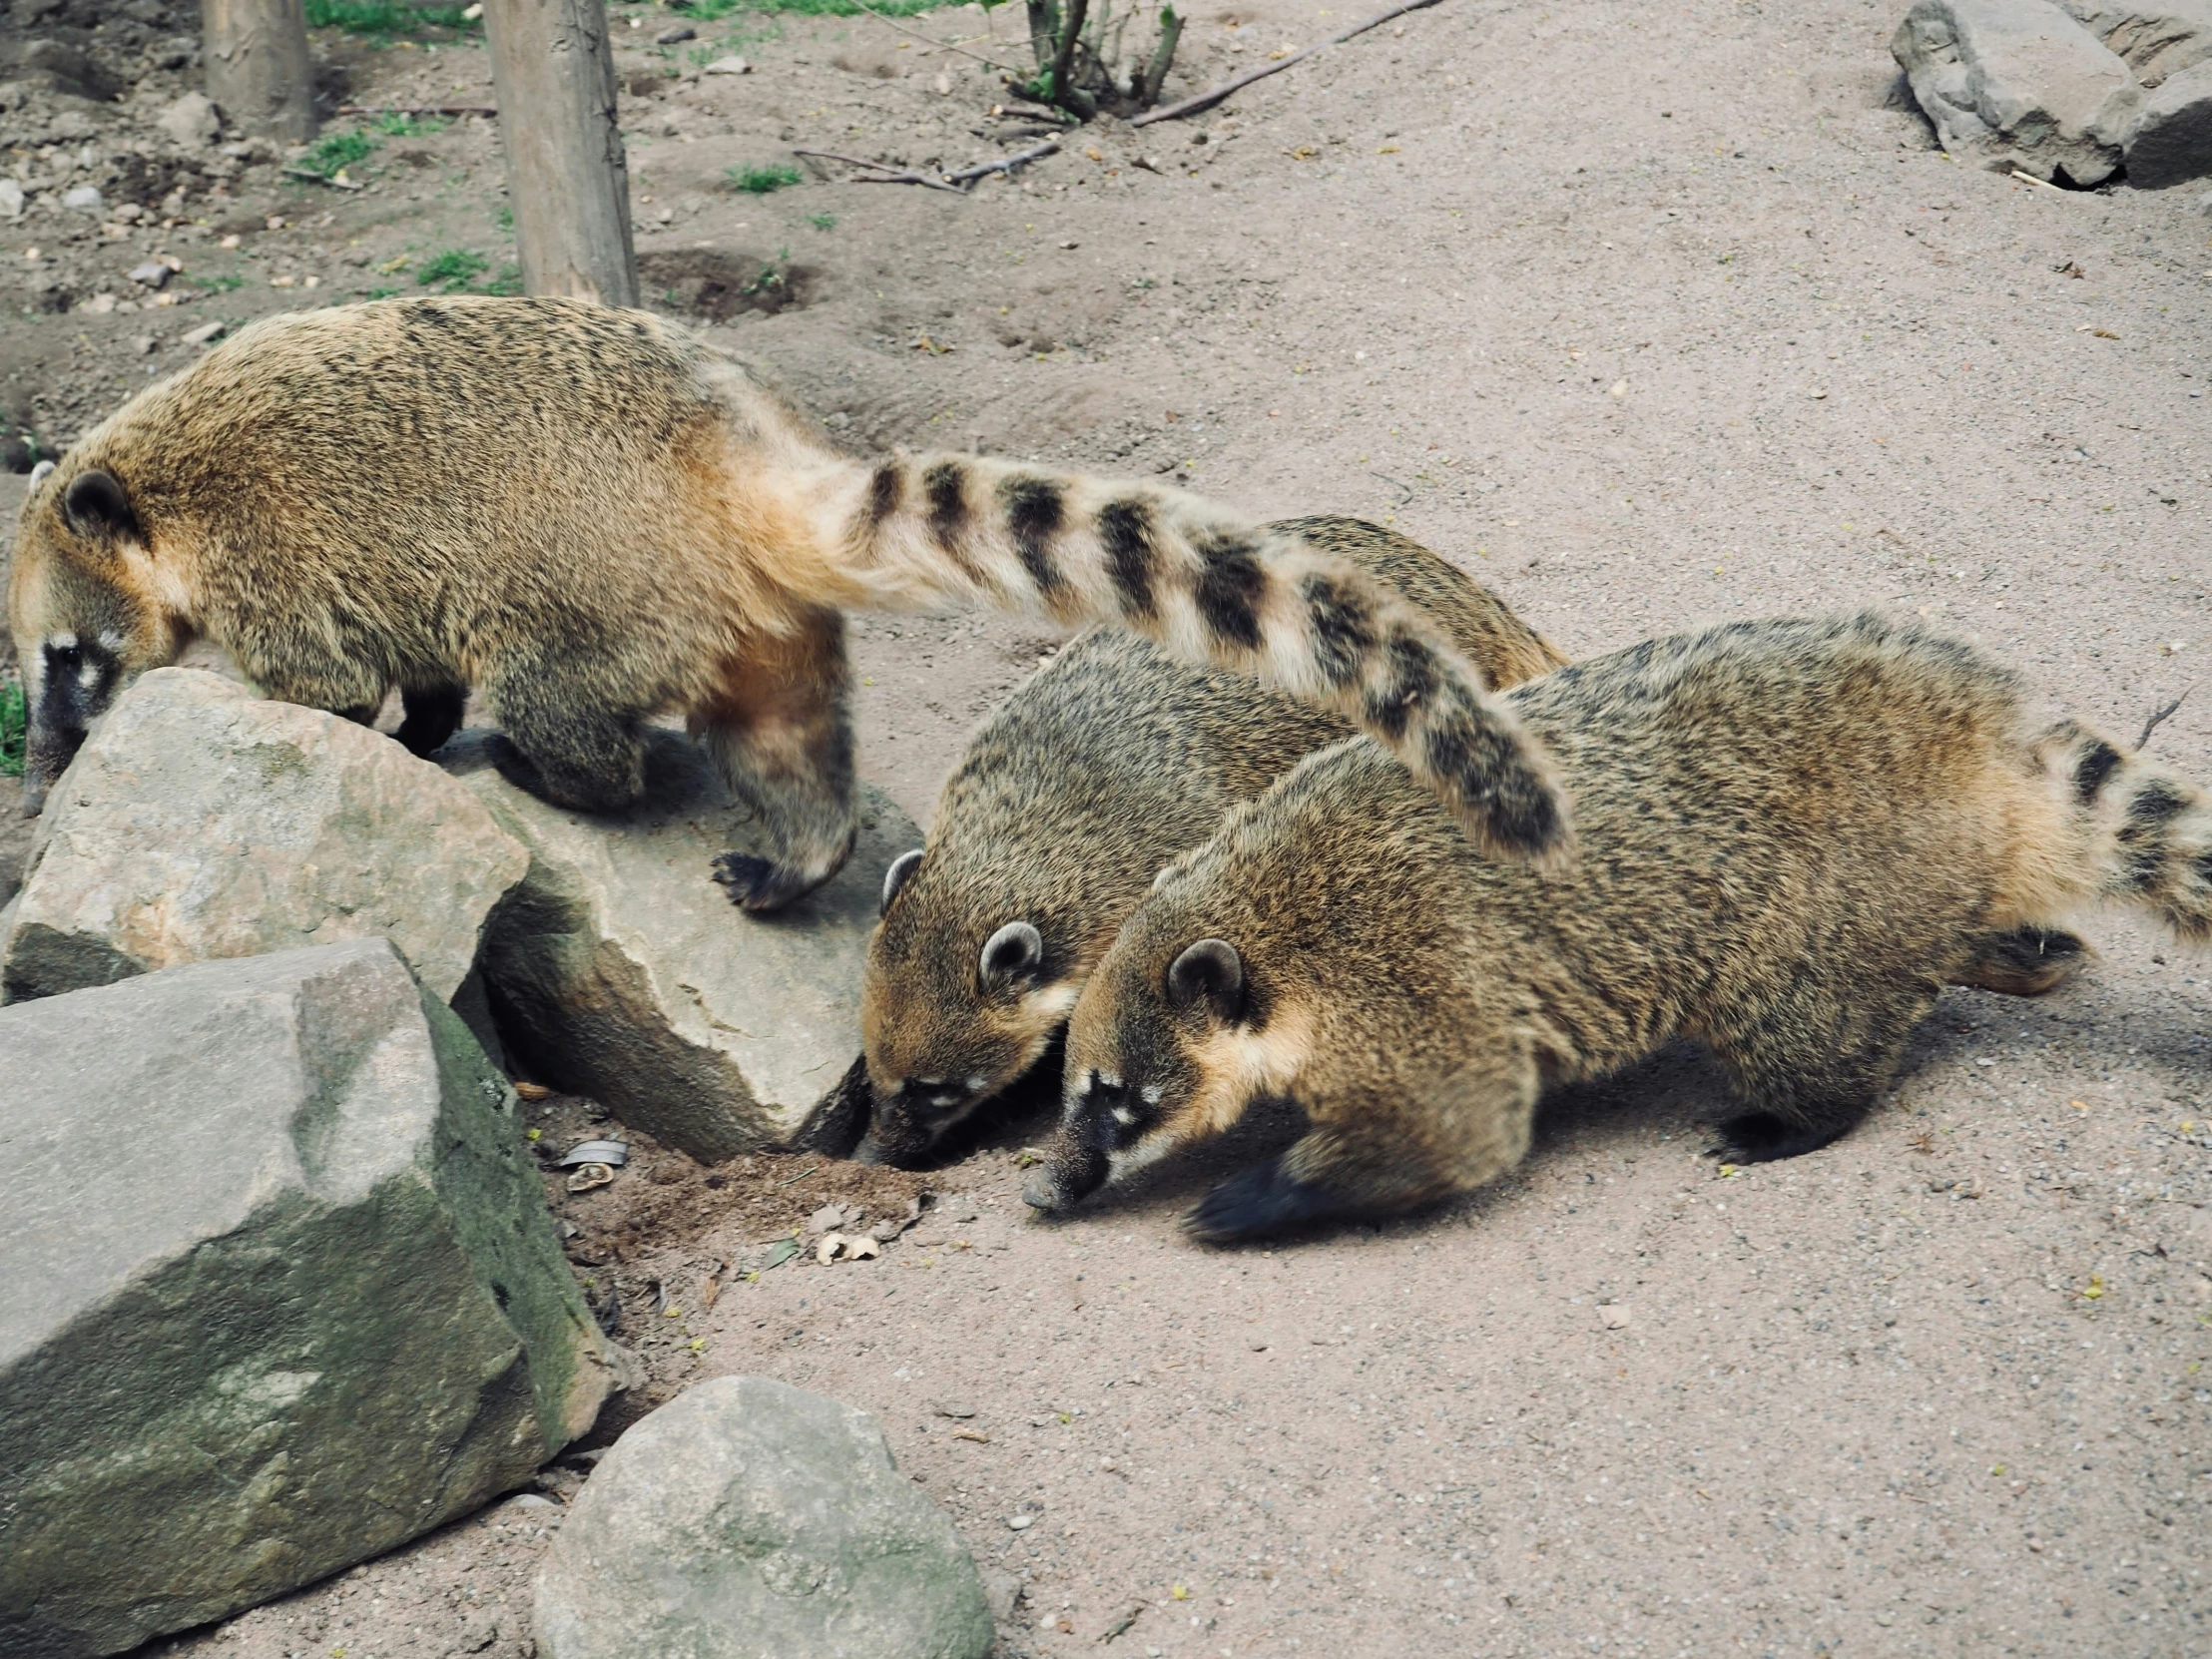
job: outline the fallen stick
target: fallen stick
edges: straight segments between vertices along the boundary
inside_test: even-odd
[[[832,160],[851,166],[868,169],[873,176],[848,180],[853,183],[885,183],[910,184],[957,194],[964,194],[954,186],[918,173],[835,153],[796,148],[791,152],[797,156]]]
[[[792,153],[798,156],[827,159],[869,170],[869,176],[852,179],[846,182],[910,184],[957,194],[967,194],[965,187],[993,173],[1006,172],[1058,152],[1060,147],[1056,140],[1049,140],[1024,151],[934,178],[909,170],[830,152],[808,149],[795,149]]]
[[[474,105],[403,106],[362,106],[344,105],[339,108],[338,114],[356,116],[373,116],[391,114],[411,116],[433,115],[444,116],[479,115],[496,118],[496,106]]]
[[[1025,151],[944,175],[947,182],[955,186],[971,183],[996,172],[1010,172],[1019,166],[1056,153],[1060,147],[1056,140],[1049,140]]]
[[[2136,745],[2136,750],[2140,751],[2145,748],[2159,725],[2176,713],[2189,693],[2194,687],[2193,683],[2179,695],[2152,713],[2145,722]]]
[[[1155,122],[1182,118],[1214,107],[1248,85],[1285,70],[1324,50],[1407,13],[1437,4],[1440,0],[1405,0],[1400,4],[1393,6],[1324,41],[1276,62],[1262,66],[1166,108],[1147,112],[1132,119],[1131,127],[1141,127]]]
[[[360,191],[365,188],[362,184],[324,175],[307,169],[287,167],[281,170],[284,177],[320,184],[332,188],[347,191]]]

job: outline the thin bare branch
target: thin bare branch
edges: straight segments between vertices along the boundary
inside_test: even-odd
[[[1149,111],[1134,118],[1129,125],[1138,127],[1200,113],[1221,103],[1246,86],[1290,68],[1320,52],[1409,12],[1438,4],[1441,0],[1405,0],[1328,39],[1279,61],[1262,66],[1166,108]]]
[[[853,183],[899,183],[962,194],[956,187],[913,171],[830,152],[796,148],[791,152],[797,156],[830,160],[868,170],[871,176],[847,180]]]
[[[2146,721],[2136,744],[2137,752],[2145,748],[2157,727],[2176,713],[2190,692],[2195,689],[2192,685],[2151,714]]]
[[[488,105],[369,106],[344,105],[338,109],[338,114],[352,116],[377,116],[391,114],[410,116],[433,115],[451,117],[474,115],[497,117],[496,107]]]
[[[971,183],[996,172],[1010,172],[1017,167],[1056,153],[1060,147],[1056,140],[1049,140],[1024,151],[944,175],[947,181],[955,185]]]

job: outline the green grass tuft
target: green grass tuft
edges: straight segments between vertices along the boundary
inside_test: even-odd
[[[378,38],[418,34],[430,29],[466,33],[481,32],[481,20],[471,21],[464,16],[466,5],[413,5],[400,0],[305,0],[306,22],[312,28],[332,27],[351,33]]]
[[[379,141],[365,133],[350,131],[328,134],[318,141],[296,165],[302,169],[328,178],[366,159],[378,146]]]
[[[19,777],[24,774],[27,736],[27,707],[24,689],[19,679],[11,678],[0,684],[0,775]]]
[[[246,285],[247,278],[242,276],[228,274],[206,276],[198,276],[191,278],[206,290],[217,292],[227,292],[234,291]]]
[[[766,14],[784,13],[815,16],[861,16],[863,8],[849,0],[694,0],[678,12],[687,21],[714,22],[739,13]],[[958,0],[870,0],[868,10],[892,17],[912,16],[958,3]]]
[[[447,293],[466,292],[472,280],[489,269],[490,263],[484,256],[463,249],[448,249],[433,256],[418,271],[418,282],[424,286],[434,286]]]
[[[803,177],[799,169],[788,164],[770,164],[761,166],[733,167],[725,172],[735,189],[744,194],[765,195],[802,183]]]
[[[837,222],[833,214],[826,212],[807,215],[807,223],[819,231],[828,232],[834,229]]]

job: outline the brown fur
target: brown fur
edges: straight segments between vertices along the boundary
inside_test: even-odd
[[[1175,866],[1127,921],[1079,1000],[1068,1035],[1066,1122],[1031,1202],[1055,1208],[1276,1096],[1304,1106],[1311,1129],[1288,1153],[1217,1188],[1193,1219],[1205,1237],[1240,1237],[1331,1214],[1394,1212],[1479,1186],[1521,1159],[1540,1092],[1624,1066],[1676,1036],[1704,1042],[1731,1076],[1748,1110],[1722,1125],[1723,1151],[1739,1162],[1797,1155],[1848,1132],[1887,1088],[1904,1045],[1945,981],[1987,969],[1992,951],[2033,980],[2032,932],[2090,901],[2133,902],[2194,943],[2212,942],[2212,808],[2194,787],[2070,723],[2037,731],[2015,676],[1959,645],[1868,615],[1835,621],[1746,623],[1660,641],[1555,673],[1510,694],[1528,728],[1555,756],[1578,804],[1579,855],[1556,871],[1507,866],[1464,845],[1370,745],[1353,740],[1308,759]]]
[[[862,1020],[873,1115],[860,1157],[908,1165],[926,1157],[940,1136],[1031,1068],[1063,1026],[1082,984],[1162,865],[1208,836],[1229,805],[1255,797],[1300,758],[1351,733],[1348,723],[1275,696],[1246,679],[1188,667],[1125,635],[1100,631],[1078,637],[983,725],[940,794],[923,854],[888,898],[865,961]],[[1358,520],[1310,517],[1268,528],[1361,566],[1420,607],[1493,686],[1507,686],[1558,667],[1566,660],[1488,591],[1409,538]],[[1015,973],[983,973],[984,944],[1010,921],[1035,927],[1041,956]],[[800,1140],[817,1151],[851,1152],[812,1125]],[[862,1119],[839,1107],[842,1133],[856,1137]]]
[[[1430,621],[1350,564],[1183,493],[959,455],[858,461],[837,454],[735,359],[650,315],[559,300],[456,297],[375,303],[265,319],[133,400],[82,439],[25,502],[9,608],[31,700],[34,801],[123,682],[205,635],[273,696],[370,719],[393,687],[405,693],[416,747],[443,740],[465,688],[486,692],[514,749],[513,772],[556,803],[590,811],[622,808],[641,789],[641,722],[683,712],[766,820],[776,858],[725,861],[734,895],[759,908],[789,900],[839,866],[852,839],[851,751],[839,609],[979,604],[1131,629],[1183,659],[1260,677],[1379,736],[1485,843],[1517,856],[1556,855],[1571,832],[1545,764]]]

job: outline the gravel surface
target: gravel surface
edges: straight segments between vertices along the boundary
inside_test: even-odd
[[[2199,1654],[2210,1651],[2212,990],[2205,961],[2100,919],[2101,962],[2045,1003],[1947,995],[1892,1101],[1847,1141],[1804,1160],[1725,1175],[1700,1154],[1723,1101],[1715,1072],[1681,1053],[1555,1103],[1524,1171],[1469,1204],[1271,1250],[1196,1250],[1175,1218],[1252,1144],[1183,1162],[1061,1225],[1032,1223],[1015,1198],[1040,1118],[1013,1116],[928,1182],[939,1201],[880,1261],[739,1270],[828,1199],[902,1206],[911,1186],[770,1158],[709,1175],[656,1152],[562,1209],[653,1378],[627,1414],[700,1376],[763,1372],[865,1405],[1000,1579],[1007,1653],[1219,1654]],[[2212,255],[2198,190],[2064,194],[1952,165],[1900,97],[1885,47],[1897,10],[1843,0],[1691,7],[1450,0],[1258,86],[1203,121],[1078,134],[1059,158],[972,197],[824,182],[743,198],[722,177],[800,145],[954,166],[1017,147],[986,72],[861,19],[715,27],[662,59],[624,28],[626,73],[741,48],[755,67],[631,100],[635,201],[664,306],[728,309],[699,271],[783,272],[774,313],[744,307],[712,332],[768,364],[857,446],[946,444],[1175,477],[1270,516],[1330,510],[1384,519],[1462,562],[1577,655],[1728,617],[1872,603],[1935,619],[2016,662],[2070,710],[2123,736],[2207,670],[2205,417]],[[449,247],[504,264],[494,134],[471,121],[381,145],[356,196],[278,181],[272,161],[242,161],[229,203],[187,202],[209,225],[65,239],[58,208],[0,228],[0,252],[82,294],[174,244],[187,274],[245,277],[168,315],[69,312],[0,323],[0,379],[57,438],[184,353],[184,324],[396,286]],[[527,1576],[558,1510],[504,1506],[324,1585],[152,1652],[394,1658],[529,1650]],[[888,618],[859,624],[866,768],[920,819],[975,719],[1050,646],[1032,625]],[[329,43],[360,102],[474,102],[489,88],[480,51]],[[1301,0],[1196,9],[1182,80],[1198,85],[1345,21]],[[2198,692],[2156,735],[2158,754],[2212,779],[2212,694]],[[913,27],[1006,40],[1012,17],[948,10]],[[610,1127],[548,1101],[548,1133]]]

